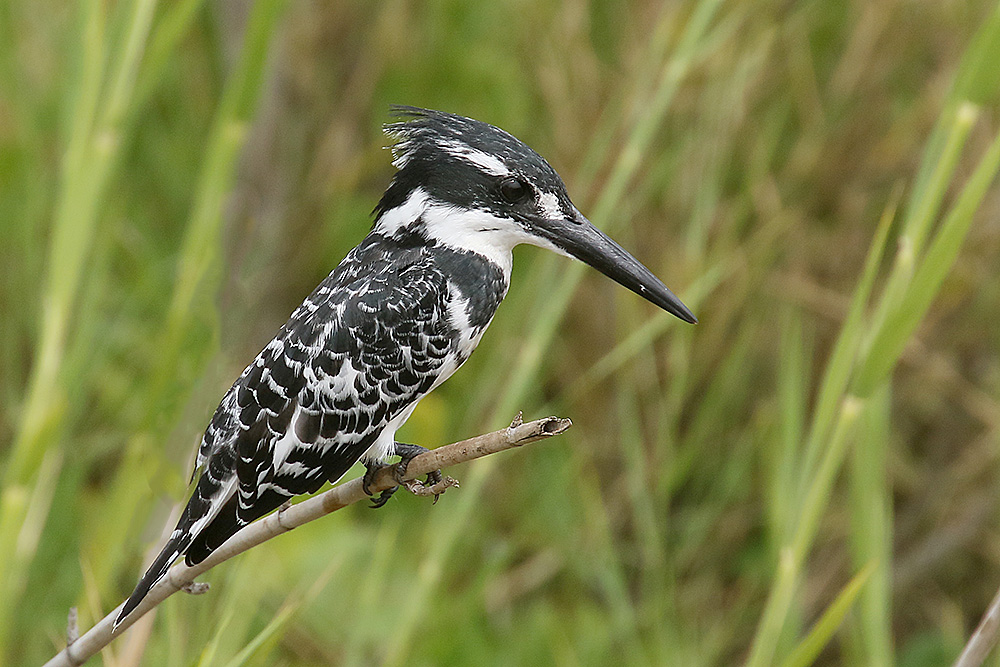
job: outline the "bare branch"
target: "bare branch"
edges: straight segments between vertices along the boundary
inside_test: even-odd
[[[955,663],[953,667],[977,667],[983,663],[997,643],[1000,626],[1000,591],[998,591],[973,634]]]
[[[201,593],[207,589],[206,585],[193,582],[197,577],[219,564],[276,536],[368,497],[363,491],[361,479],[354,479],[294,505],[284,507],[241,530],[200,564],[190,567],[181,562],[175,564],[113,634],[112,627],[121,604],[88,631],[46,663],[46,667],[74,667],[82,664],[144,615],[179,590]],[[408,465],[405,480],[412,480],[427,473],[560,434],[572,425],[570,419],[551,417],[523,423],[519,412],[510,427],[438,448],[415,457]],[[395,486],[390,466],[379,471],[371,488],[374,494]],[[437,485],[427,493],[440,493],[446,487]]]

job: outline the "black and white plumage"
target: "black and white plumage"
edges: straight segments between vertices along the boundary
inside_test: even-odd
[[[289,497],[316,492],[327,480],[335,482],[359,459],[373,466],[395,454],[395,434],[422,397],[446,380],[473,352],[509,287],[513,246],[526,242],[579,258],[655,304],[689,322],[696,321],[688,310],[653,274],[588,222],[572,204],[561,179],[544,159],[513,136],[485,123],[437,111],[400,107],[395,110],[403,119],[385,128],[395,140],[393,161],[398,170],[376,208],[372,231],[301,304],[225,395],[204,434],[195,466],[202,473],[174,531],[121,610],[115,626],[131,612],[176,559],[183,555],[189,564],[199,563],[242,527],[279,507]]]

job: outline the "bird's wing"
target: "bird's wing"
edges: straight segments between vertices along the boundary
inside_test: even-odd
[[[422,266],[364,276],[349,282],[330,279],[320,286],[249,366],[224,399],[207,432],[200,456],[207,476],[217,490],[206,516],[215,515],[234,492],[239,503],[235,513],[236,529],[273,509],[290,496],[314,492],[327,480],[337,480],[369,448],[391,420],[429,391],[441,375],[457,368],[451,344],[456,334],[447,319],[448,288],[443,276]],[[231,493],[225,487],[225,473],[216,462],[234,462],[237,482]]]

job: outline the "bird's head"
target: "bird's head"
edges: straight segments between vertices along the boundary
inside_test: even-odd
[[[402,106],[393,108],[401,120],[386,126],[385,132],[395,140],[393,164],[399,169],[375,210],[374,232],[389,236],[418,234],[431,242],[477,253],[498,264],[509,276],[512,246],[526,242],[577,258],[665,310],[690,323],[697,321],[688,308],[649,270],[586,219],[572,203],[561,178],[543,157],[507,132],[486,123],[448,113]]]

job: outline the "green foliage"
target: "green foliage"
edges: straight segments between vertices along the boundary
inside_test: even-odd
[[[702,320],[688,328],[580,265],[536,250],[518,250],[512,289],[482,345],[463,370],[421,404],[400,437],[432,446],[504,425],[515,413],[569,415],[578,426],[556,441],[454,470],[463,485],[435,505],[401,494],[378,513],[357,506],[286,535],[211,572],[209,596],[171,598],[157,611],[147,638],[134,631],[104,652],[106,664],[221,665],[402,664],[937,664],[954,656],[995,589],[997,468],[1000,387],[997,199],[1000,6],[986,0],[965,3],[691,2],[596,0],[587,3],[461,2],[240,3],[14,0],[0,8],[0,664],[39,664],[61,647],[67,609],[76,605],[85,629],[127,596],[185,492],[194,445],[222,393],[298,302],[367,231],[369,212],[392,173],[379,129],[390,102],[438,107],[481,118],[512,131],[549,158],[566,180],[578,206],[666,280]]]

